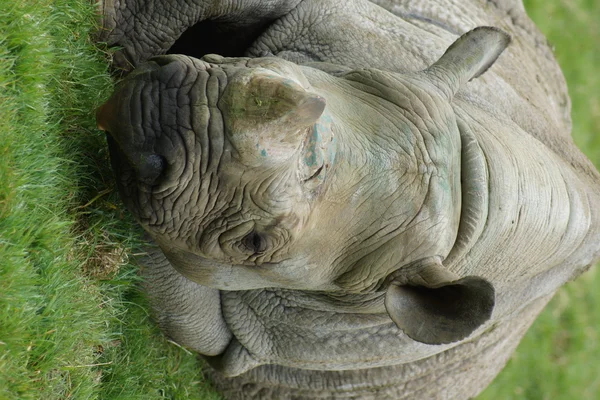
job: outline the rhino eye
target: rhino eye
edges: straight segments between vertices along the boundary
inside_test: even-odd
[[[254,231],[246,235],[242,240],[242,244],[246,249],[254,254],[259,254],[263,253],[266,249],[266,241],[264,237],[260,234]]]
[[[165,158],[157,154],[151,154],[140,158],[140,162],[136,169],[138,179],[143,183],[150,185],[154,185],[163,173],[166,167],[166,163]]]

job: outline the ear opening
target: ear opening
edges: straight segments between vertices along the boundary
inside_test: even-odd
[[[423,72],[431,78],[433,84],[446,94],[449,99],[467,82],[478,77],[488,70],[511,42],[511,36],[496,27],[481,26],[474,29],[462,35],[447,49],[440,59]]]
[[[465,339],[490,318],[495,304],[495,291],[491,283],[481,277],[470,276],[453,281],[439,284],[427,285],[399,284],[393,281],[387,291],[385,301],[386,308],[391,318],[402,331],[413,340],[427,344],[436,345],[452,343]]]

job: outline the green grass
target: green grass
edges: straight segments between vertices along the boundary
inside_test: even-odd
[[[54,44],[43,21],[53,22],[48,12],[35,12],[26,5],[20,6],[3,4],[0,13],[0,32],[9,32],[0,41],[0,85],[2,96],[0,103],[1,127],[0,131],[2,191],[0,195],[0,231],[2,235],[0,247],[0,305],[1,309],[0,332],[0,395],[4,398],[58,398],[59,394],[89,396],[95,378],[94,371],[80,366],[94,362],[94,353],[85,349],[101,341],[99,328],[107,316],[95,311],[97,305],[87,299],[100,298],[97,288],[78,277],[76,265],[70,258],[69,249],[73,246],[72,224],[65,211],[68,202],[67,195],[75,189],[68,175],[75,170],[51,137],[61,131],[58,118],[50,118],[56,81],[54,77],[62,72],[56,60]]]
[[[139,240],[139,231],[122,209],[115,192],[103,135],[95,128],[93,111],[110,93],[113,83],[107,71],[108,52],[94,48],[87,34],[95,25],[94,11],[88,0],[0,0],[0,399],[217,399],[200,375],[196,357],[167,342],[150,322],[145,304],[137,290],[135,268],[127,260]],[[598,399],[600,391],[600,291],[593,290],[600,285],[600,273],[594,270],[562,289],[534,325],[505,370],[479,399]],[[600,167],[600,138],[595,132],[600,122],[600,59],[596,52],[600,38],[595,16],[600,16],[600,6],[594,1],[527,1],[527,9],[556,48],[556,53],[567,78],[573,103],[574,135],[578,145]]]
[[[95,23],[94,10],[88,0],[4,1],[0,2],[0,389],[0,399],[108,399],[207,398],[195,356],[167,343],[150,322],[135,285],[136,275],[126,256],[136,244],[133,225],[121,211],[112,183],[104,138],[94,126],[94,110],[112,89],[113,83],[107,71],[107,56],[90,43],[88,33]]]

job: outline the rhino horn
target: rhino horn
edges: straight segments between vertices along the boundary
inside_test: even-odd
[[[416,266],[415,273],[411,276],[393,280],[387,290],[385,300],[385,307],[390,317],[401,330],[413,340],[427,344],[436,345],[452,343],[466,338],[491,317],[495,302],[495,289],[486,279],[474,276],[469,276],[462,278],[444,268],[438,260],[432,262],[428,262]]]
[[[476,28],[462,35],[448,48],[438,61],[422,72],[439,89],[451,100],[458,90],[467,82],[478,77],[487,71],[511,42],[511,36],[496,27],[483,27]]]
[[[223,112],[228,138],[245,161],[281,161],[289,159],[299,149],[308,129],[319,119],[325,108],[325,99],[317,94],[309,92],[294,80],[281,76],[273,72],[258,68],[253,71],[236,76],[229,83],[219,103],[219,107]]]

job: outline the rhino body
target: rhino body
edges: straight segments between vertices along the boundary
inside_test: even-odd
[[[103,2],[104,40],[124,47],[115,60],[119,66],[136,66],[98,113],[98,125],[108,133],[113,165],[123,200],[154,242],[141,262],[157,322],[169,337],[207,357],[215,387],[228,398],[466,399],[475,396],[497,375],[534,319],[561,285],[582,273],[600,255],[600,176],[570,140],[569,102],[564,80],[547,44],[526,15],[519,1],[284,1],[161,2]],[[223,35],[216,43],[204,36],[188,51],[202,59],[174,54],[147,59],[184,46],[175,40],[194,23],[196,31]],[[207,50],[235,57],[204,55]]]

